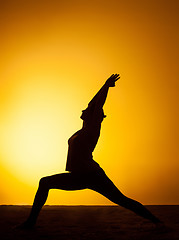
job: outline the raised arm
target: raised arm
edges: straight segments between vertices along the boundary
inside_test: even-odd
[[[104,85],[102,87],[93,98],[90,102],[89,101],[88,107],[94,107],[96,110],[102,108],[106,100],[109,88],[109,87],[113,87],[115,86],[115,82],[120,78],[119,75],[120,74],[112,74],[106,81]]]

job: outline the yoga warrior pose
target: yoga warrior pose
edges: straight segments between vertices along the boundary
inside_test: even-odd
[[[69,146],[67,160],[66,169],[68,172],[45,177],[40,179],[39,185],[29,217],[21,226],[25,228],[30,228],[34,226],[40,211],[46,201],[50,189],[76,190],[85,189],[91,189],[101,194],[113,202],[132,211],[141,216],[155,223],[160,223],[160,220],[145,208],[142,204],[123,195],[108,177],[100,166],[93,159],[92,153],[96,145],[100,135],[101,123],[106,116],[104,115],[103,108],[108,92],[109,88],[115,86],[115,82],[120,78],[118,74],[112,74],[107,80],[103,86],[89,103],[87,108],[82,111],[81,119],[83,120],[83,124],[82,128],[70,137],[68,141]]]

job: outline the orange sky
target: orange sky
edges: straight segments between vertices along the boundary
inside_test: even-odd
[[[0,98],[0,204],[31,204],[38,185],[38,180],[43,176],[64,172],[67,152],[67,140],[73,133],[81,127],[82,122],[79,117],[81,113],[93,96],[105,81],[107,77],[113,73],[120,73],[122,79],[116,83],[116,88],[111,89],[104,109],[107,116],[103,123],[101,135],[93,157],[102,167],[123,193],[145,204],[179,204],[179,198],[178,187],[179,183],[178,142],[178,44],[179,40],[178,17],[178,1],[113,1],[92,1],[53,1],[8,1],[0,2],[1,27]],[[70,192],[51,190],[47,204],[111,204],[108,200],[96,193],[89,190]]]

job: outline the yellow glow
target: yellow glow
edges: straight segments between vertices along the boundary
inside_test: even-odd
[[[80,119],[81,112],[111,73],[121,73],[121,80],[116,84],[116,88],[111,89],[104,109],[107,116],[103,123],[100,139],[94,153],[94,158],[102,167],[123,193],[147,204],[178,204],[179,200],[177,189],[178,185],[177,132],[178,87],[177,80],[178,69],[177,54],[178,45],[177,2],[159,4],[160,1],[152,1],[148,4],[143,1],[101,1],[77,1],[34,1],[9,1],[0,8],[3,25],[1,29],[2,61],[0,65],[0,178],[1,183],[0,204],[31,204],[40,178],[44,176],[64,172],[66,160],[68,138],[81,127],[82,123]],[[110,204],[107,200],[95,193],[86,190],[78,192],[51,191],[47,204]]]
[[[58,160],[64,155],[62,145],[63,147],[62,141],[65,136],[60,133],[59,125],[60,119],[60,113],[56,110],[60,107],[57,100],[58,98],[57,92],[53,86],[53,78],[48,79],[38,76],[37,78],[33,77],[34,78],[25,79],[20,84],[15,86],[13,98],[9,103],[4,121],[4,125],[1,132],[1,139],[3,139],[1,145],[1,150],[4,156],[5,164],[25,181],[32,182],[37,181],[37,176],[42,176],[45,172],[43,171],[48,169],[51,171],[55,169],[63,170],[63,162]]]

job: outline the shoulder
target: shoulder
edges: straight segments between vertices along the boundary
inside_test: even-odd
[[[103,120],[106,116],[104,114],[103,108],[101,108],[97,109],[95,112],[94,110],[93,117],[93,121],[97,123],[95,124],[101,124]]]
[[[97,126],[101,125],[101,124],[103,120],[106,116],[104,114],[103,108],[98,108],[100,109],[94,108],[91,106],[84,110],[82,115],[81,118],[83,120],[90,125],[94,127]]]

